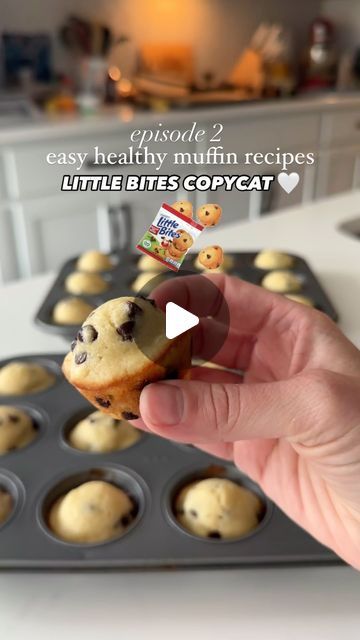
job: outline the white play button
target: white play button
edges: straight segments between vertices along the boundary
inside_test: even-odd
[[[199,324],[199,318],[193,314],[173,302],[168,302],[166,305],[166,336],[168,339],[172,339],[176,337]]]

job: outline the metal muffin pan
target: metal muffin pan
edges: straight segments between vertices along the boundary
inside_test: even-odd
[[[74,422],[95,410],[63,379],[59,368],[63,355],[21,356],[12,360],[39,362],[57,372],[57,380],[54,386],[45,391],[25,396],[0,396],[0,404],[15,405],[31,411],[40,430],[39,437],[27,447],[0,456],[0,487],[10,492],[13,498],[14,510],[9,518],[0,528],[0,568],[64,569],[79,568],[85,569],[106,568],[130,569],[199,567],[231,567],[236,566],[299,563],[331,563],[339,561],[337,557],[292,522],[266,498],[260,489],[232,465],[189,446],[176,444],[145,433],[137,443],[125,450],[106,454],[87,453],[73,449],[65,440],[66,433]],[[264,510],[258,527],[252,532],[238,539],[230,541],[198,538],[187,532],[179,525],[173,511],[173,499],[181,487],[197,478],[210,476],[228,477],[256,492],[263,500]],[[87,480],[102,478],[126,490],[136,506],[133,521],[123,536],[99,544],[73,544],[59,540],[48,528],[47,513],[52,502],[65,492]],[[0,368],[10,361],[0,361]]]
[[[140,272],[137,268],[137,262],[141,256],[123,251],[111,254],[115,264],[114,269],[103,273],[105,277],[110,279],[111,286],[108,291],[98,295],[79,296],[95,306],[99,305],[107,300],[125,295],[135,295],[130,286]],[[67,276],[76,269],[76,264],[78,257],[70,260],[64,264],[36,314],[35,321],[41,328],[56,335],[60,335],[67,339],[72,339],[76,333],[79,327],[70,325],[60,325],[53,322],[52,311],[56,303],[61,299],[70,295],[64,288],[64,282]],[[294,265],[291,270],[302,279],[303,287],[300,293],[311,298],[317,308],[330,316],[333,320],[337,321],[338,315],[332,304],[317,278],[305,260],[299,256],[295,256]],[[226,272],[255,284],[260,285],[263,278],[270,271],[256,268],[253,263],[258,252],[238,252],[226,254],[233,258],[234,266]],[[168,278],[181,276],[185,270],[187,275],[192,272],[198,274],[203,273],[194,266],[196,254],[188,254],[181,270],[177,273],[170,271],[160,274]]]

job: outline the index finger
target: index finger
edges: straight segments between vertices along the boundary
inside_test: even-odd
[[[198,274],[194,275],[174,277],[161,284],[152,292],[152,296],[160,307],[164,309],[167,302],[171,301],[202,318],[213,317],[217,322],[228,323],[229,327],[245,333],[257,333],[262,326],[266,323],[275,306],[280,316],[288,312],[293,306],[290,301],[244,281],[237,277],[220,274]]]

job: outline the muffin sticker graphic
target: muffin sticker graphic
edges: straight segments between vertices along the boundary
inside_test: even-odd
[[[197,240],[204,228],[203,226],[189,217],[189,210],[183,213],[164,203],[159,210],[151,225],[137,245],[137,249],[150,256],[165,265],[174,272],[179,270],[187,253]]]

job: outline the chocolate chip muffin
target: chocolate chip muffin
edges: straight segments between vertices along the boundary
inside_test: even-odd
[[[30,394],[42,391],[55,384],[55,377],[51,372],[41,365],[34,363],[15,361],[17,362],[11,362],[0,369],[0,395],[23,395]]]
[[[81,324],[95,307],[84,300],[74,297],[61,299],[54,307],[53,312],[53,320],[56,324],[65,325],[77,325]]]
[[[137,267],[140,271],[145,272],[150,272],[155,275],[160,272],[168,271],[168,267],[149,255],[145,254],[138,259],[137,263]]]
[[[113,269],[114,265],[111,259],[108,255],[101,252],[97,250],[89,250],[81,255],[77,262],[77,268],[79,271],[92,272],[90,273],[106,271]]]
[[[199,255],[195,258],[194,264],[195,268],[201,271],[210,271],[213,273],[219,272],[220,273],[224,272],[224,273],[228,272],[232,270],[234,266],[234,260],[233,256],[223,255],[223,262],[217,268],[213,269],[209,269],[199,261]]]
[[[288,254],[273,250],[263,250],[257,254],[254,261],[254,265],[258,268],[266,270],[283,269],[288,269],[292,267],[294,263],[294,258]]]
[[[36,438],[37,434],[32,418],[24,411],[12,406],[4,406],[0,406],[0,455],[5,454],[15,449],[23,448]]]
[[[191,333],[187,332],[170,341],[165,335],[165,313],[156,307],[153,301],[139,297],[122,297],[105,303],[92,312],[80,330],[70,352],[65,358],[63,366],[64,373],[69,382],[97,408],[115,418],[129,420],[138,418],[139,412],[139,400],[141,391],[146,384],[163,379],[177,377],[187,377],[191,361]]]
[[[223,539],[237,538],[250,532],[257,526],[263,509],[261,501],[256,494],[230,480],[222,478],[209,478],[188,484],[181,490],[175,501],[175,513],[180,524],[191,533],[201,537]]]
[[[134,518],[134,504],[128,495],[121,489],[107,482],[101,481],[89,481],[73,489],[56,501],[51,508],[48,519],[50,529],[62,540],[75,543],[94,543],[103,542],[122,535]]]
[[[109,289],[109,283],[100,275],[96,273],[92,273],[77,271],[70,274],[65,280],[65,289],[70,293],[76,295],[94,295],[102,293]]]
[[[136,429],[128,422],[124,420],[117,420],[97,410],[76,424],[70,432],[68,440],[70,445],[75,448],[84,451],[105,453],[113,451],[123,450],[135,444],[141,437],[140,432]]]
[[[11,495],[5,490],[0,488],[0,527],[9,517],[13,509],[13,499]]]
[[[302,286],[302,282],[300,278],[294,273],[290,271],[283,270],[276,270],[267,274],[263,279],[261,283],[262,287],[263,287],[273,292],[282,293],[288,293],[297,292],[301,290]]]
[[[155,278],[157,278],[156,283],[156,287],[162,280],[163,276],[159,276],[159,272],[151,271],[153,272],[143,272],[138,275],[131,285],[131,289],[136,293],[144,289],[146,293],[150,292],[153,287],[151,285],[151,281]]]

